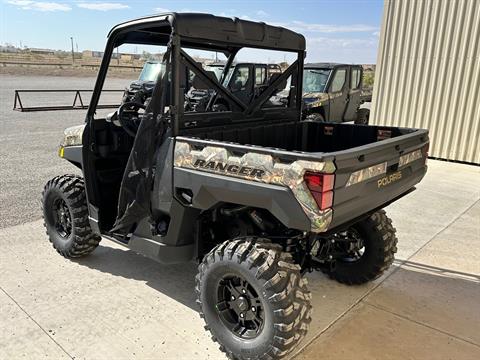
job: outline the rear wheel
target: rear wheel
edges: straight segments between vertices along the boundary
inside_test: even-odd
[[[371,110],[364,108],[362,108],[357,110],[357,118],[354,123],[356,124],[360,124],[367,125],[369,121],[370,111]]]
[[[369,217],[355,224],[345,232],[337,234],[337,246],[343,256],[336,260],[336,266],[329,273],[330,277],[342,283],[351,285],[365,283],[379,277],[390,267],[394,260],[394,255],[397,250],[396,246],[397,240],[395,233],[396,231],[392,224],[391,220],[386,215],[385,211],[381,210],[376,212]]]
[[[55,249],[63,256],[69,258],[80,257],[90,254],[98,245],[101,239],[98,235],[94,234],[91,229],[88,218],[88,212],[83,180],[82,178],[74,175],[66,175],[56,177],[46,183],[42,196],[44,223],[50,241]]]
[[[210,331],[213,339],[221,344],[220,348],[230,359],[278,359],[290,353],[306,334],[310,320],[311,307],[310,302],[311,296],[306,283],[300,272],[300,266],[294,263],[290,254],[282,252],[282,247],[267,240],[253,237],[245,237],[222,243],[205,256],[200,266],[196,281],[197,301],[201,309],[200,315],[206,321],[206,329]]]

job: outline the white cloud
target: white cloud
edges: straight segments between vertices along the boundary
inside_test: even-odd
[[[104,3],[78,3],[77,5],[78,7],[90,10],[103,11],[117,10],[131,8],[128,5],[120,3],[110,3],[106,2]]]
[[[157,7],[152,10],[156,13],[168,13],[172,11],[170,10],[165,8],[159,7]]]
[[[361,32],[371,32],[378,31],[378,27],[373,26],[369,25],[360,24],[340,25],[319,24],[313,23],[307,23],[300,21],[293,21],[290,26],[294,30],[302,32],[306,32],[333,33],[338,33]]]
[[[257,16],[264,17],[268,17],[269,15],[268,13],[262,10],[258,10],[256,13]]]
[[[360,38],[340,38],[318,37],[307,37],[307,42],[310,44],[315,44],[315,46],[323,46],[329,48],[332,46],[347,48],[359,46],[366,47],[375,47],[378,43],[378,39],[374,38],[358,39]]]
[[[340,38],[307,36],[307,62],[329,61],[351,63],[375,63],[378,45],[378,37],[360,38],[352,38],[344,37]]]
[[[69,11],[73,9],[68,5],[63,4],[54,2],[33,1],[25,0],[8,0],[7,3],[18,7],[24,10],[34,10],[47,12],[62,11]]]

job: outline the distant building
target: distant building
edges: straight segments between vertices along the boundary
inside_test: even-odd
[[[31,53],[47,55],[54,55],[55,53],[55,51],[50,49],[36,48],[27,48],[26,50]]]
[[[7,45],[1,45],[0,48],[0,52],[9,53],[16,53],[21,52],[21,49],[9,44],[5,44]]]
[[[82,53],[82,57],[89,58],[103,58],[104,52],[88,50],[84,50]]]

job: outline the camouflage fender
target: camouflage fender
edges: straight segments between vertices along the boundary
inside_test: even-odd
[[[270,155],[253,152],[248,152],[241,156],[234,155],[225,148],[216,146],[205,146],[197,151],[186,141],[176,141],[174,156],[174,167],[184,168],[230,176],[252,181],[284,186],[290,188],[295,197],[300,204],[311,223],[311,232],[323,232],[327,230],[332,218],[332,209],[320,210],[305,183],[303,178],[305,171],[310,171],[328,173],[332,173],[336,170],[333,162],[320,162],[301,160],[288,163],[282,162]]]
[[[74,126],[65,129],[64,132],[64,136],[61,145],[62,146],[66,147],[67,146],[75,146],[82,145],[82,138],[85,126],[85,124]]]

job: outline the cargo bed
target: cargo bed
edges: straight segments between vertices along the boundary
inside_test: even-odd
[[[303,160],[317,162],[333,162],[335,179],[333,194],[333,216],[328,230],[337,228],[384,206],[411,191],[426,173],[426,160],[428,148],[428,130],[393,127],[330,123],[304,122],[287,124],[283,123],[259,126],[198,129],[188,131],[187,136],[178,137],[176,141],[187,141],[200,148],[205,146],[222,147],[235,154],[243,154],[252,152],[271,155],[281,161],[291,163],[297,160]]]

